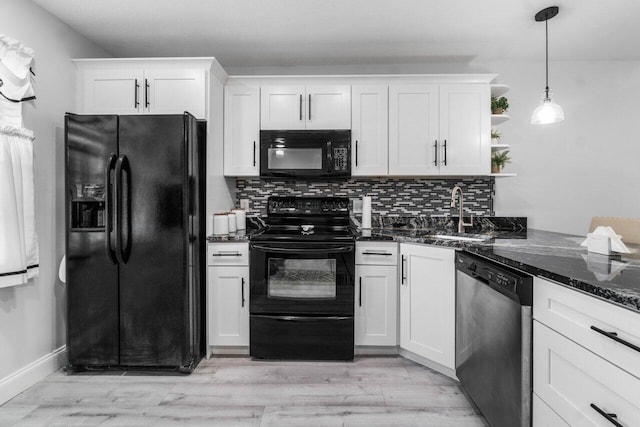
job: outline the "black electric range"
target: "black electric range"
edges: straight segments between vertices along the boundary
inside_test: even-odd
[[[355,237],[349,221],[349,200],[345,198],[321,197],[271,197],[268,202],[268,212],[265,229],[253,235],[250,240],[251,291],[250,298],[250,353],[253,358],[266,359],[349,360],[354,358],[354,325]]]

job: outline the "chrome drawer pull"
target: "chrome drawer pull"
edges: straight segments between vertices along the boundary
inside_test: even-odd
[[[630,348],[638,352],[640,352],[640,347],[637,346],[629,342],[618,337],[616,332],[608,332],[596,327],[592,325],[590,328],[591,329],[609,338]]]
[[[590,406],[610,422],[617,427],[625,427],[621,424],[619,423],[614,419],[618,416],[614,413],[607,413],[601,409],[596,405],[592,403],[591,402]]]
[[[391,253],[381,252],[364,252],[361,254],[366,255],[374,255],[385,256],[389,256],[393,255]]]
[[[238,252],[233,253],[227,252],[221,252],[219,253],[215,253],[211,255],[214,256],[221,257],[228,256],[242,256],[242,254]]]

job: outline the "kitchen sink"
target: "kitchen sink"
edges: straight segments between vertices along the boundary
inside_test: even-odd
[[[440,234],[436,234],[428,236],[435,239],[454,240],[472,242],[482,242],[491,238],[488,236],[484,236],[476,237],[456,235]]]

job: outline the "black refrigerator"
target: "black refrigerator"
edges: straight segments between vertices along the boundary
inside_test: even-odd
[[[206,253],[205,228],[205,195],[206,123],[185,112],[181,115],[83,115],[67,114],[65,118],[66,176],[67,338],[69,370],[106,367],[166,368],[191,373],[204,354],[204,290]]]

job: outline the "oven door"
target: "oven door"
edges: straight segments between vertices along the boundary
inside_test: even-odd
[[[304,315],[335,315],[352,316],[354,311],[355,242],[335,243],[309,242],[292,242],[252,242],[250,246],[250,273],[251,279],[250,308],[251,314]]]

